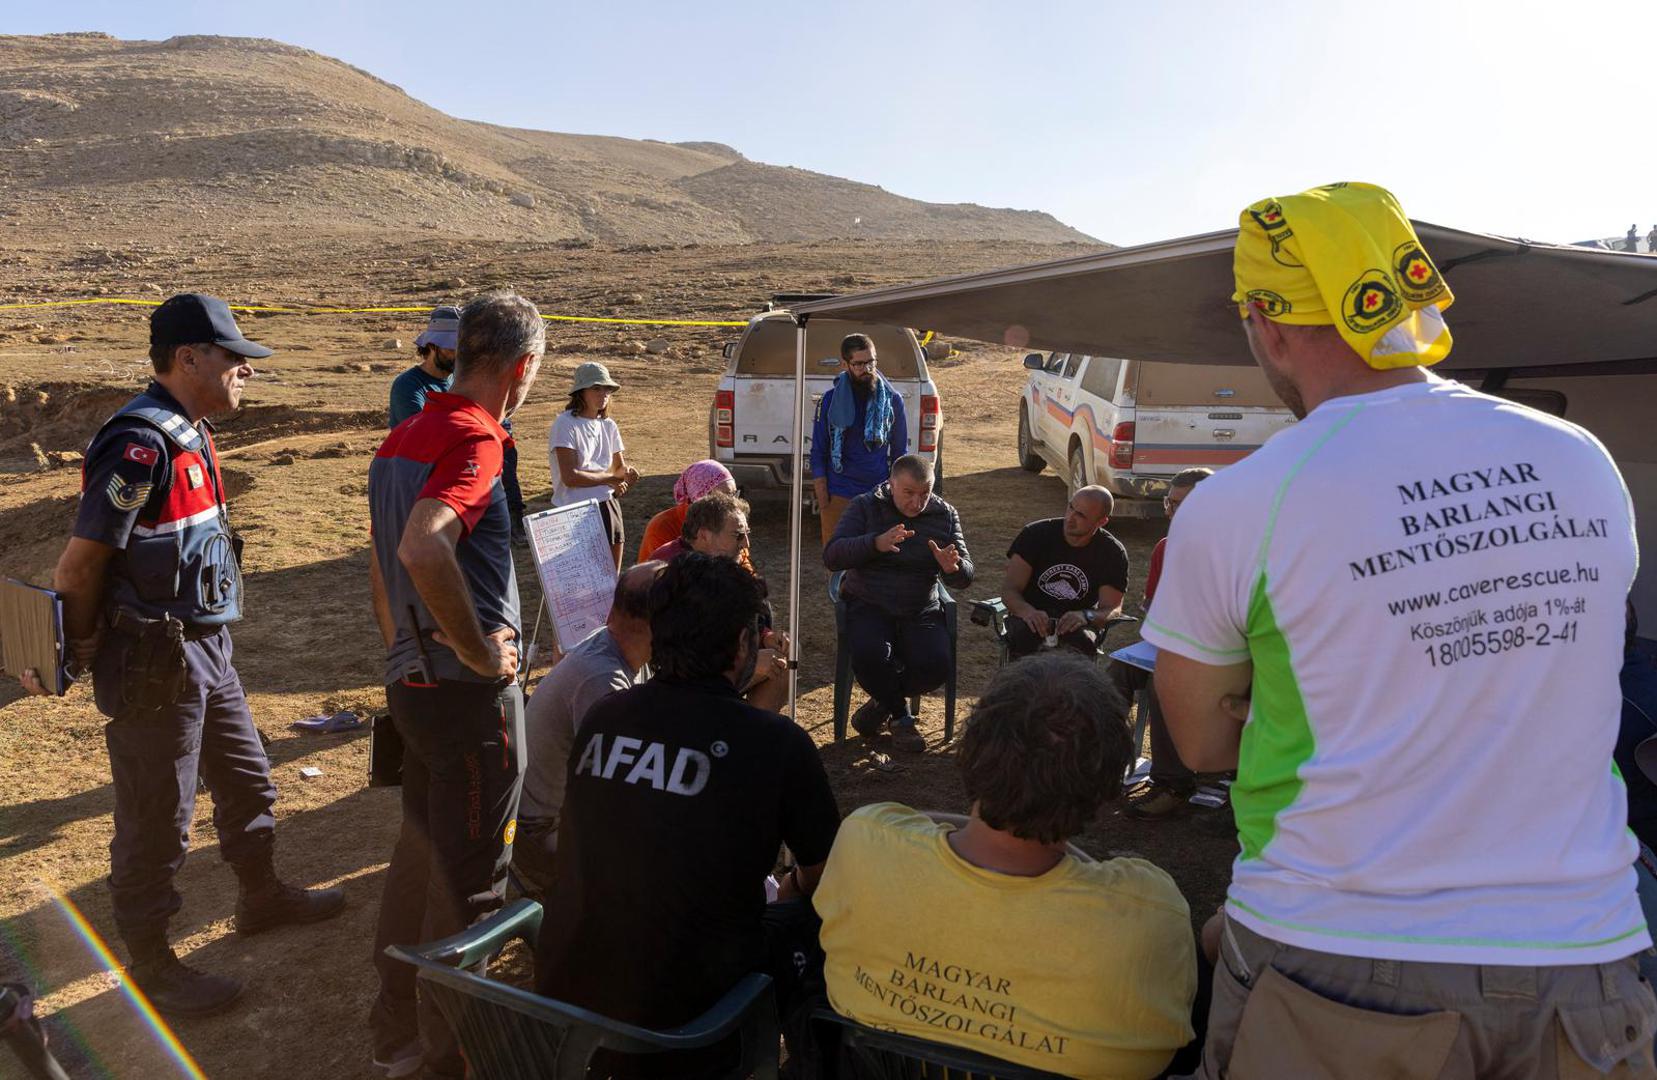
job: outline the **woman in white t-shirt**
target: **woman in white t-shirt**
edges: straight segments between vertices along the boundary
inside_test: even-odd
[[[619,571],[624,536],[621,510],[617,501],[639,478],[638,472],[627,465],[623,457],[624,447],[616,422],[608,417],[608,401],[619,387],[602,364],[587,361],[576,369],[567,407],[553,422],[550,438],[554,507],[597,499]]]

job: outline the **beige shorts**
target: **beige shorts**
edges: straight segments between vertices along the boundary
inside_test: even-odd
[[[1657,1023],[1657,1002],[1633,958],[1602,964],[1549,967],[1492,966],[1377,960],[1323,953],[1270,941],[1227,917],[1222,937],[1199,1079],[1206,1080],[1376,1080],[1468,1080],[1498,1076],[1508,1080],[1571,1080],[1612,1077],[1628,1080],[1657,1078],[1652,1046]]]
[[[831,538],[840,519],[851,500],[841,496],[830,495],[825,502],[820,505],[819,512],[822,543],[825,547]]]

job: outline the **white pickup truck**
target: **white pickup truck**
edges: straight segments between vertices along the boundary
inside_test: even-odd
[[[1155,363],[1062,353],[1030,353],[1023,360],[1029,375],[1019,404],[1018,455],[1022,468],[1037,473],[1050,463],[1065,478],[1071,491],[1088,484],[1101,484],[1117,497],[1113,517],[1157,517],[1171,477],[1183,469],[1201,466],[1217,469],[1241,459],[1272,435],[1295,421],[1255,366]]]
[[[709,417],[709,455],[728,467],[745,494],[787,490],[791,483],[796,324],[788,311],[774,310],[752,318],[739,340],[725,344],[726,370],[719,383]],[[840,342],[848,333],[865,333],[874,342],[879,371],[903,397],[911,451],[932,458],[936,475],[935,490],[943,490],[942,415],[937,388],[928,374],[924,350],[911,329],[812,318],[807,324],[807,381],[803,423],[808,474],[802,486],[809,501],[812,489],[809,476],[810,436],[819,401],[840,371]]]

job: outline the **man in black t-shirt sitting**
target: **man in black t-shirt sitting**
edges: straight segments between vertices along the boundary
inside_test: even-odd
[[[650,590],[653,679],[593,704],[574,741],[555,861],[558,889],[549,896],[537,956],[537,991],[619,1020],[654,1028],[675,1027],[699,1016],[749,972],[764,971],[776,978],[780,1011],[785,1017],[797,977],[792,960],[795,949],[815,950],[815,919],[805,898],[814,890],[838,828],[839,812],[815,746],[807,732],[779,714],[745,704],[736,690],[752,681],[767,613],[761,582],[732,559],[691,552],[668,564]],[[713,1061],[675,1056],[673,1061],[639,1059],[628,1071],[693,1076]],[[797,865],[781,879],[778,902],[767,905],[766,881],[785,842]]]
[[[1065,516],[1033,522],[1022,529],[1010,547],[1000,596],[1008,611],[1007,641],[1011,660],[1030,655],[1052,640],[1085,655],[1093,655],[1097,631],[1112,614],[1118,613],[1127,587],[1128,559],[1124,546],[1104,528],[1113,507],[1113,497],[1103,486],[1085,486],[1071,496]]]

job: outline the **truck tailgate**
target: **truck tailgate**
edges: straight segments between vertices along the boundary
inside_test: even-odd
[[[1136,410],[1133,472],[1138,475],[1171,475],[1183,469],[1198,466],[1217,468],[1236,462],[1265,442],[1272,435],[1295,422],[1293,415],[1283,408],[1207,406],[1159,406],[1141,404]]]
[[[761,376],[738,376],[733,379],[734,389],[733,432],[735,457],[791,455],[792,426],[790,416],[794,392],[793,379]],[[909,379],[891,383],[903,397],[911,451],[916,448],[921,391],[919,380]],[[810,452],[810,435],[818,400],[833,384],[833,375],[807,374],[804,419],[805,451]]]

